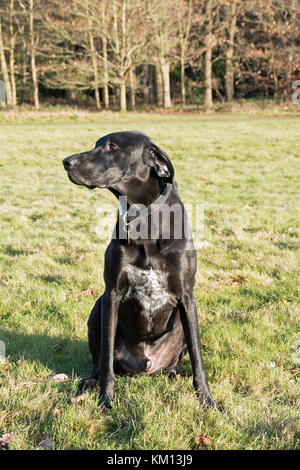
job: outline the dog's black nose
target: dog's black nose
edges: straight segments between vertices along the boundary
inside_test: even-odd
[[[64,158],[62,162],[64,167],[66,171],[70,170],[70,168],[74,165],[75,161],[74,157],[68,157]]]

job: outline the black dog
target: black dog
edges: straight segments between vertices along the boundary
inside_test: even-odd
[[[81,392],[96,387],[100,383],[100,403],[110,408],[113,395],[115,374],[133,374],[142,372],[151,375],[162,371],[174,376],[178,364],[188,350],[193,370],[193,384],[201,404],[214,406],[214,402],[210,394],[201,352],[196,304],[193,294],[196,269],[196,251],[191,248],[191,241],[184,232],[181,237],[175,237],[173,232],[176,224],[175,216],[172,212],[168,221],[160,217],[156,225],[157,230],[155,236],[151,230],[153,214],[164,205],[169,209],[175,204],[185,214],[174,179],[174,169],[168,156],[143,133],[135,131],[113,133],[99,139],[93,150],[73,155],[64,159],[63,164],[71,182],[91,188],[108,188],[116,197],[127,196],[127,205],[120,206],[120,216],[115,229],[115,234],[106,251],[104,277],[106,289],[93,308],[88,323],[89,344],[94,366],[90,377],[81,383]],[[137,221],[140,235],[134,238],[129,231]],[[169,237],[162,236],[166,224],[170,225]]]

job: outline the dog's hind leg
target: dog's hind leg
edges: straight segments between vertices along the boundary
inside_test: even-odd
[[[172,364],[167,367],[163,372],[165,374],[171,378],[172,378],[176,377],[177,373],[177,367],[178,365],[181,361],[184,356],[187,352],[187,346],[185,342],[184,342],[182,346],[181,350],[179,354]]]
[[[78,387],[78,395],[88,391],[96,390],[99,386],[99,368],[101,345],[101,296],[95,304],[91,312],[88,322],[88,336],[89,348],[92,356],[93,362],[93,369],[89,377],[81,380]]]

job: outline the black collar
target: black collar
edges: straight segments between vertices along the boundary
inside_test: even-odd
[[[164,204],[168,197],[171,191],[172,187],[172,183],[166,183],[161,193],[149,206],[145,206],[141,204],[133,204],[127,211],[127,207],[124,207],[119,198],[119,216],[123,222],[124,226],[129,226],[130,222],[140,216],[147,218],[151,217],[151,215],[158,211],[160,207]]]

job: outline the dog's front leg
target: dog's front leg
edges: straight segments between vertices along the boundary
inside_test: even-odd
[[[104,294],[101,299],[101,349],[99,369],[100,374],[100,404],[104,404],[107,408],[111,408],[111,400],[113,399],[114,379],[114,372],[113,368],[114,356],[114,347],[116,331],[118,316],[118,312],[120,300],[118,295],[115,291],[111,291]]]
[[[193,384],[200,403],[205,406],[215,406],[215,403],[211,396],[209,389],[207,378],[202,356],[199,332],[196,302],[193,295],[186,295],[181,301],[179,306],[180,308],[180,315],[191,362],[193,373]]]

